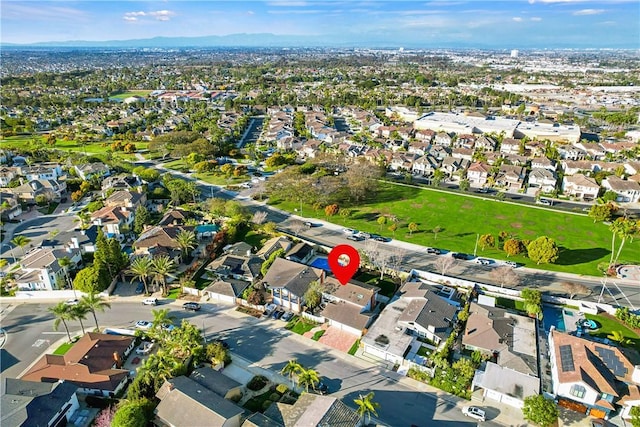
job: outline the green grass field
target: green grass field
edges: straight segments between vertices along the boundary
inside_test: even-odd
[[[59,138],[54,146],[49,146],[46,142],[45,138],[39,135],[34,136],[20,135],[0,139],[0,144],[7,148],[19,149],[25,147],[29,148],[32,145],[42,143],[44,147],[65,151],[71,151],[89,154],[105,154],[111,152],[111,144],[113,141],[107,140],[88,143],[84,145],[75,140],[66,140]],[[118,158],[131,160],[135,159],[135,154],[128,154],[121,151],[116,152],[112,152],[113,156]],[[133,141],[138,150],[148,149],[148,142]]]
[[[152,90],[132,90],[134,91],[129,91],[122,93],[114,95],[112,95],[108,98],[112,99],[116,99],[123,100],[129,97],[136,96],[143,97],[147,97],[150,92],[151,94]]]
[[[75,344],[73,343],[63,343],[52,353],[55,355],[63,355]]]
[[[530,267],[581,274],[598,275],[597,263],[609,260],[611,239],[611,234],[606,224],[596,223],[585,215],[560,212],[474,197],[436,191],[428,189],[383,183],[374,201],[351,207],[351,215],[347,218],[337,215],[327,219],[322,210],[314,211],[311,206],[303,206],[303,216],[326,219],[336,224],[418,244],[473,254],[477,234],[493,234],[497,242],[499,232],[504,231],[517,238],[532,240],[540,236],[546,235],[554,239],[561,248],[559,259],[553,264],[537,266],[523,255],[509,258]],[[625,244],[620,261],[636,261],[640,259],[640,238]],[[399,221],[395,236],[388,229],[388,224],[381,226],[376,223],[377,218],[384,215],[395,216]],[[478,248],[478,256],[500,259],[508,259],[503,251],[491,248]],[[292,213],[300,205],[296,202],[277,202],[273,204]],[[418,223],[418,231],[410,234],[407,227],[410,222]],[[436,226],[441,228],[437,236],[432,231]]]

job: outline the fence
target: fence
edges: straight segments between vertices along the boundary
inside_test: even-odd
[[[242,306],[247,307],[261,311],[265,311],[265,307],[266,306],[262,305],[251,304],[245,300],[241,298],[236,298],[236,302],[237,304]]]
[[[311,314],[307,312],[301,312],[301,317],[307,320],[309,320],[315,323],[324,323],[326,319],[322,316],[316,316]]]
[[[200,297],[201,295],[201,291],[195,288],[187,287],[183,287],[183,293]]]
[[[84,292],[79,291],[75,291],[75,295],[73,290],[56,290],[52,291],[16,291],[15,300],[21,299],[19,300],[40,299],[44,300],[47,299],[55,299],[64,300],[76,298],[80,298],[86,295]],[[4,302],[13,301],[14,298],[9,297],[1,299]]]

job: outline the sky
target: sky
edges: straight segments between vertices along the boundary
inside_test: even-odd
[[[456,1],[426,0],[416,1],[376,0],[372,1],[344,0],[184,1],[180,0],[152,1],[57,1],[1,0],[0,5],[0,42],[24,44],[49,41],[95,41],[141,39],[156,37],[186,37],[248,33],[268,33],[293,36],[314,36],[324,40],[332,40],[379,43],[383,41],[392,46],[447,47],[451,46],[517,49],[534,47],[619,48],[640,49],[640,0],[532,0]]]

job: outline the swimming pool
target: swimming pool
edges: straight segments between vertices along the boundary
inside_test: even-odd
[[[556,330],[563,332],[566,330],[564,321],[563,310],[564,309],[547,305],[543,305],[542,311],[543,313],[543,319],[544,329],[548,332],[551,328],[551,326],[555,326]]]
[[[322,269],[328,272],[332,271],[331,270],[328,263],[328,259],[324,257],[316,257],[309,265],[313,267]]]

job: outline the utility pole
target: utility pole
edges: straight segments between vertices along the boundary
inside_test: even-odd
[[[474,249],[474,257],[476,256],[478,243],[479,239],[479,234],[478,232],[477,236]]]

